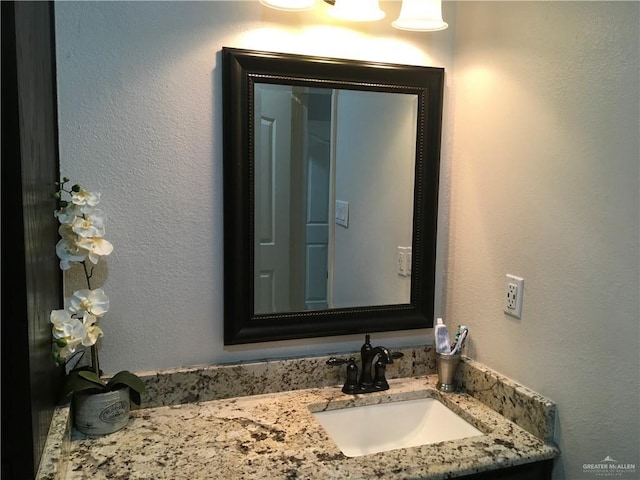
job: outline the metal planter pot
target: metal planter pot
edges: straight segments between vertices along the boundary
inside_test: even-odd
[[[128,386],[113,391],[89,394],[78,394],[74,396],[74,416],[75,426],[77,430],[83,433],[91,435],[103,435],[115,432],[125,427],[129,421],[130,405],[130,395]]]

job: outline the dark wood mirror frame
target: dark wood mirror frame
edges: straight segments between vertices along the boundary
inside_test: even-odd
[[[223,115],[224,249],[224,344],[229,345],[302,338],[424,328],[433,327],[435,284],[436,236],[444,76],[443,68],[369,62],[257,51],[222,47]],[[418,96],[414,199],[412,270],[410,304],[357,307],[254,315],[254,166],[253,115],[255,82],[414,94]]]

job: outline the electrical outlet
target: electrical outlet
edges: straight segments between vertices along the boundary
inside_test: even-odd
[[[513,275],[507,274],[506,279],[504,298],[504,312],[517,318],[521,318],[522,314],[522,310],[524,290],[524,279]]]

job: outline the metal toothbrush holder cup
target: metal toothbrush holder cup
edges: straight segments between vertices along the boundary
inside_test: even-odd
[[[438,377],[437,389],[444,392],[453,392],[456,388],[456,383],[455,379],[458,365],[460,361],[461,354],[446,354],[436,353],[436,366]]]

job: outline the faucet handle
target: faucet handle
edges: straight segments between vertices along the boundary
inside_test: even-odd
[[[358,369],[353,356],[348,359],[343,359],[332,357],[326,361],[326,365],[335,366],[347,364],[347,377],[342,389],[344,393],[352,394],[357,393],[358,385]]]
[[[354,357],[350,357],[347,362],[347,377],[342,389],[343,393],[351,394],[356,393],[358,386],[358,369]]]
[[[386,365],[382,361],[378,360],[375,364],[375,375],[373,381],[374,388],[377,390],[385,390],[389,389],[389,385],[385,377]]]
[[[374,365],[375,373],[373,380],[373,385],[376,390],[386,390],[390,387],[385,377],[386,367],[386,363],[389,362],[384,362],[379,358]],[[401,352],[390,352],[389,356],[393,359],[397,359],[402,357],[405,355]]]
[[[334,357],[330,357],[326,362],[326,365],[333,366],[337,366],[342,365],[348,363],[348,360]]]

